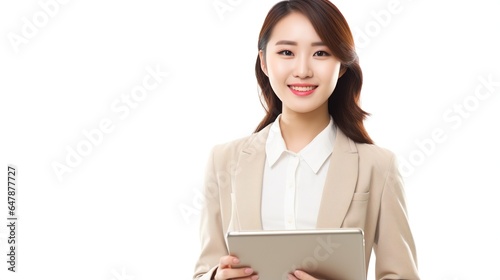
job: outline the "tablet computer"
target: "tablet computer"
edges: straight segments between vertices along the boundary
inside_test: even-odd
[[[339,229],[295,230],[273,231],[236,231],[227,233],[227,240],[230,254],[240,258],[239,267],[250,266],[259,276],[259,280],[278,280],[287,279],[287,275],[297,269],[305,271],[318,279],[337,280],[366,280],[364,237],[362,229],[351,229],[341,228]]]

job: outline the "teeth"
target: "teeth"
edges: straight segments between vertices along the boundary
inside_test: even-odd
[[[300,86],[290,86],[291,89],[298,91],[308,91],[312,90],[316,88],[316,86],[298,87]]]

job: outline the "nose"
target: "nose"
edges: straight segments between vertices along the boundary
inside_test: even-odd
[[[313,72],[310,66],[310,62],[308,57],[306,56],[299,56],[301,57],[297,57],[295,63],[294,72],[293,74],[295,78],[305,79],[306,78],[310,78],[313,76]]]

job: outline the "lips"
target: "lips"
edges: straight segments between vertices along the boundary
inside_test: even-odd
[[[306,96],[312,94],[318,86],[309,84],[293,84],[288,86],[292,93],[299,96]]]

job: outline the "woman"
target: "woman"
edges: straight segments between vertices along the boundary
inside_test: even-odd
[[[367,265],[373,248],[376,255],[376,279],[419,279],[414,241],[408,223],[402,183],[392,153],[374,145],[363,125],[366,114],[358,105],[362,82],[362,74],[355,51],[353,38],[347,23],[336,7],[327,0],[291,0],[278,3],[269,11],[259,36],[257,61],[255,70],[267,113],[252,136],[214,147],[208,164],[205,185],[205,204],[201,220],[201,254],[195,268],[194,279],[259,279],[251,267],[231,268],[240,261],[228,253],[224,234],[231,230],[261,230],[327,228],[362,228],[364,232]],[[316,279],[303,271],[290,271],[289,279]]]

